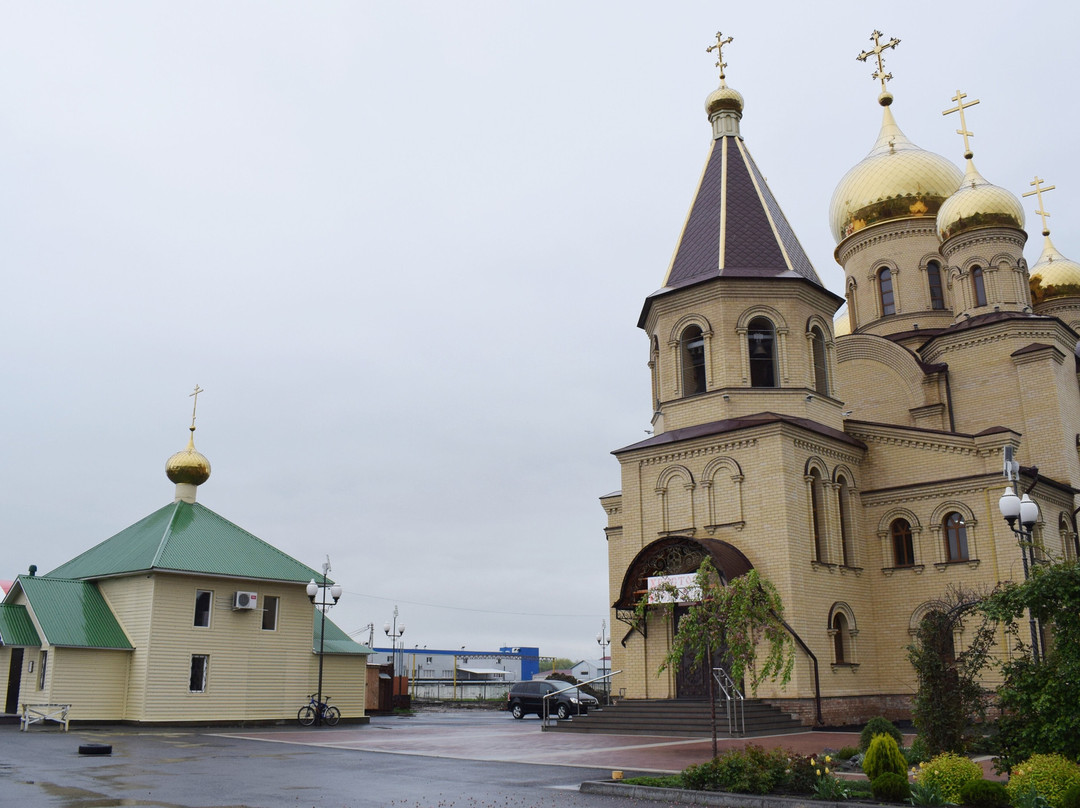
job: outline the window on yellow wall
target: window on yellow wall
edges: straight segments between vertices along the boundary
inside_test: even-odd
[[[40,690],[45,689],[48,656],[48,651],[43,649],[40,653],[39,663],[38,688]]]
[[[958,512],[951,512],[944,518],[944,525],[946,536],[946,546],[947,560],[950,562],[965,561],[969,560],[967,536],[965,523],[963,517]]]
[[[202,655],[196,654],[191,656],[191,661],[189,685],[189,692],[196,693],[202,693],[206,691],[208,668],[208,655]]]
[[[266,596],[263,598],[262,629],[266,631],[275,631],[277,627],[279,606],[279,596]]]
[[[194,619],[193,624],[196,627],[209,627],[213,593],[207,590],[197,590],[195,601]]]

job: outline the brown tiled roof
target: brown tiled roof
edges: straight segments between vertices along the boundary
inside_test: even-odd
[[[841,431],[831,428],[809,419],[767,412],[691,426],[662,433],[645,440],[616,450],[611,453],[616,455],[640,449],[676,443],[696,438],[732,432],[775,423],[787,423],[859,448],[865,448],[865,444]]]

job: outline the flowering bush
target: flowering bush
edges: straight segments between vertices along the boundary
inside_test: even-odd
[[[1017,802],[1019,796],[1033,789],[1040,796],[1053,808],[1064,808],[1064,799],[1066,791],[1072,786],[1080,783],[1080,766],[1059,754],[1036,754],[1016,766],[1013,770],[1006,788],[1013,803]]]
[[[960,802],[960,791],[965,784],[974,780],[981,780],[983,776],[981,767],[966,757],[952,753],[943,753],[921,765],[916,780],[921,784],[932,784],[937,786],[946,801],[956,803]]]

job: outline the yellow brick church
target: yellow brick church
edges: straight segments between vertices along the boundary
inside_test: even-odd
[[[882,56],[891,45],[874,32],[874,47],[859,56],[876,62],[883,122],[869,153],[839,180],[829,210],[836,259],[846,273],[843,297],[824,287],[740,134],[744,98],[727,84],[721,59],[720,85],[705,101],[713,137],[703,173],[662,286],[646,298],[638,323],[647,335],[653,410],[653,436],[613,452],[621,464],[621,490],[600,498],[606,512],[612,633],[613,691],[629,699],[701,698],[706,691],[704,675],[685,666],[657,677],[679,614],[655,609],[643,624],[633,617],[651,578],[694,572],[706,556],[727,580],[754,568],[778,587],[796,643],[796,667],[789,686],[758,693],[808,722],[849,723],[878,715],[905,716],[916,684],[905,650],[921,617],[950,586],[973,590],[1024,577],[1021,549],[998,509],[1006,449],[1021,462],[1018,485],[1040,505],[1036,555],[1052,559],[1078,557],[1074,510],[1080,483],[1080,394],[1076,350],[1080,320],[1080,265],[1057,253],[1044,222],[1041,179],[1031,183],[1043,224],[1044,252],[1030,269],[1023,258],[1025,214],[1020,199],[979,175],[969,145],[965,113],[975,101],[957,92],[952,111],[964,136],[964,165],[920,148],[906,137],[894,117]],[[1009,654],[1002,635],[996,653]]]

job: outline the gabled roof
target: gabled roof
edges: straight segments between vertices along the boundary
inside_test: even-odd
[[[32,647],[41,645],[40,638],[24,605],[0,604],[0,646],[27,646]]]
[[[162,508],[52,571],[45,578],[91,579],[152,570],[198,573],[241,578],[304,583],[322,575],[280,551],[200,504],[177,501]]]
[[[14,586],[21,588],[45,638],[52,645],[85,648],[132,650],[132,645],[94,583],[53,577],[20,576]]]
[[[328,618],[325,622],[326,628],[326,636],[323,651],[327,654],[372,654],[372,649],[350,638],[346,633],[330,620]],[[320,638],[322,634],[322,617],[316,608],[314,614],[313,644],[313,653],[319,653],[320,647]]]

